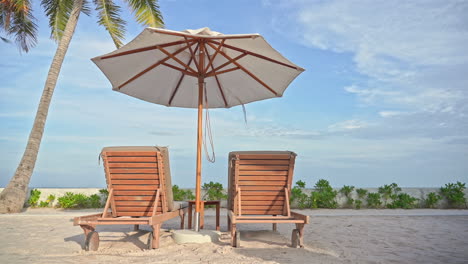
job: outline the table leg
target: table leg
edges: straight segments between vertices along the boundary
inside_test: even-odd
[[[216,205],[216,230],[219,231],[220,231],[220,202],[217,202]]]
[[[188,229],[190,230],[192,227],[192,203],[189,203],[188,212]]]
[[[200,216],[200,229],[203,229],[204,227],[204,209],[205,205],[204,201],[201,201]]]

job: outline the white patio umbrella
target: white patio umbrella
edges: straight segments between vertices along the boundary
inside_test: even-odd
[[[251,34],[226,35],[203,28],[195,30],[176,31],[154,28],[147,28],[128,44],[110,53],[93,58],[92,61],[102,70],[113,86],[113,90],[150,102],[173,107],[198,108],[198,126],[197,143],[195,228],[198,232],[199,224],[201,175],[202,115],[203,108],[229,108],[234,106],[275,97],[281,97],[288,86],[304,69],[292,63],[269,45],[260,34]]]

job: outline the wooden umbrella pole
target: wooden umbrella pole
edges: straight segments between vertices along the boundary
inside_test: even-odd
[[[195,231],[199,231],[199,220],[201,208],[201,181],[202,159],[202,124],[203,102],[204,80],[204,73],[199,71],[198,78],[198,87],[199,91],[198,98],[198,122],[197,145],[197,156],[196,179],[196,184],[195,217]],[[199,63],[201,67],[198,68],[203,70],[204,62],[204,46],[200,44],[199,59]]]

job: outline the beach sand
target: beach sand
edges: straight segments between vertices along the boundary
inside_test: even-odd
[[[222,210],[221,240],[217,243],[176,245],[172,240],[170,230],[178,228],[178,218],[167,222],[163,226],[160,248],[155,250],[145,250],[149,227],[142,226],[143,231],[132,231],[132,226],[101,226],[97,228],[101,239],[99,251],[87,252],[82,249],[84,238],[81,228],[72,225],[72,217],[97,212],[88,210],[68,211],[49,209],[30,209],[20,214],[0,215],[1,234],[0,239],[0,263],[141,263],[146,262],[171,263],[364,263],[468,263],[468,210],[428,210],[424,209],[404,210],[301,210],[311,216],[311,224],[307,225],[305,231],[305,249],[294,249],[289,247],[291,232],[294,226],[288,224],[278,225],[278,232],[272,232],[270,224],[238,225],[241,235],[241,248],[230,248],[225,217],[226,211]],[[214,211],[207,208],[205,220],[206,229],[214,229]]]

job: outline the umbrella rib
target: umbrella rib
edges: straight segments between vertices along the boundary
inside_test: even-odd
[[[223,92],[221,84],[217,76],[215,75],[214,75],[218,88],[222,96],[226,109],[228,106],[227,101],[225,97],[224,92]],[[213,57],[210,58],[210,56],[207,52],[207,56],[209,60],[209,64],[207,66],[207,69],[205,69],[205,72],[208,68],[209,67],[211,67],[214,73],[214,71],[213,60],[217,53],[218,53],[219,49],[218,50]],[[211,77],[207,75],[206,77]],[[224,40],[223,41],[224,43]]]
[[[232,63],[233,60],[234,61],[236,61],[247,55],[245,52],[244,54],[242,54],[236,57],[230,61],[227,62],[215,68],[211,71],[208,73],[206,74],[208,75],[212,75],[217,71]]]
[[[238,67],[252,78],[255,80],[271,92],[276,96],[279,96],[277,92],[275,91],[269,86],[265,83],[259,78],[237,62],[232,60],[232,58],[222,51],[220,51],[220,54],[224,56],[225,58],[229,60]],[[211,46],[212,45],[209,41],[207,44]]]
[[[178,67],[167,63],[165,62],[164,62],[160,64],[165,66],[181,72],[186,75],[193,76],[193,77],[197,77],[198,75],[191,72]]]
[[[169,59],[171,58],[169,56],[165,58],[160,60],[147,68],[139,73],[135,75],[125,82],[117,87],[117,90],[119,90],[123,87],[129,83],[133,81],[147,72],[151,70],[160,65]],[[187,49],[187,46],[184,46],[172,54],[175,55],[181,52],[186,49]]]
[[[187,65],[179,59],[169,52],[163,48],[159,48],[161,47],[157,48],[160,50],[168,56],[170,57],[181,65],[189,70],[194,74],[198,73],[188,65]]]
[[[169,107],[171,105],[174,98],[185,76],[185,75],[182,71],[182,74],[175,88],[173,93],[172,94],[168,103]],[[190,65],[192,61],[193,60],[196,58],[191,56],[187,64]],[[197,51],[199,47],[199,44],[195,47],[195,51],[194,52],[191,50],[191,54]],[[191,49],[191,46],[192,45],[188,45],[189,49]]]
[[[259,54],[243,49],[233,46],[226,44],[222,44],[224,47],[241,52],[246,53],[249,55],[257,57],[274,63],[294,69],[301,71],[305,70],[297,66],[292,65],[275,60]],[[220,43],[216,41],[208,40],[211,44],[212,43],[220,45]]]
[[[169,35],[177,36],[186,37],[194,39],[205,39],[209,38],[212,39],[236,39],[255,38],[260,36],[257,34],[248,35],[230,36],[221,35],[219,36],[198,36],[188,33],[170,32],[156,29],[152,28],[153,31],[159,33]]]
[[[200,44],[199,45],[199,41],[197,46],[195,50],[196,51],[192,50],[191,45],[188,44],[189,43],[189,39],[188,41],[187,37],[184,37],[187,42],[187,44],[189,47],[189,51],[190,49],[191,56],[193,59],[195,63],[196,69],[197,67],[198,72],[200,72],[200,71],[197,59],[196,60],[196,56],[195,54]],[[188,64],[189,66],[191,62],[189,62]]]
[[[132,54],[146,51],[155,49],[159,49],[161,47],[167,47],[182,44],[187,42],[185,41],[176,41],[174,42],[167,43],[165,44],[155,45],[147,47],[140,48],[122,52],[115,54],[110,55],[101,57],[98,59],[103,59],[101,60],[117,57]],[[190,42],[195,42],[195,40],[190,40]]]
[[[222,74],[237,70],[241,69],[239,67],[235,67],[221,71],[215,72],[210,72],[210,73],[205,76],[207,77],[213,77],[213,75],[216,79],[217,77],[217,76]]]
[[[221,42],[221,46],[220,44],[211,58],[208,55],[208,59],[209,59],[207,67],[202,71],[205,72],[206,72],[210,66],[211,65],[213,70],[213,66],[212,64],[215,58],[219,52],[221,48],[225,41],[224,38]]]

